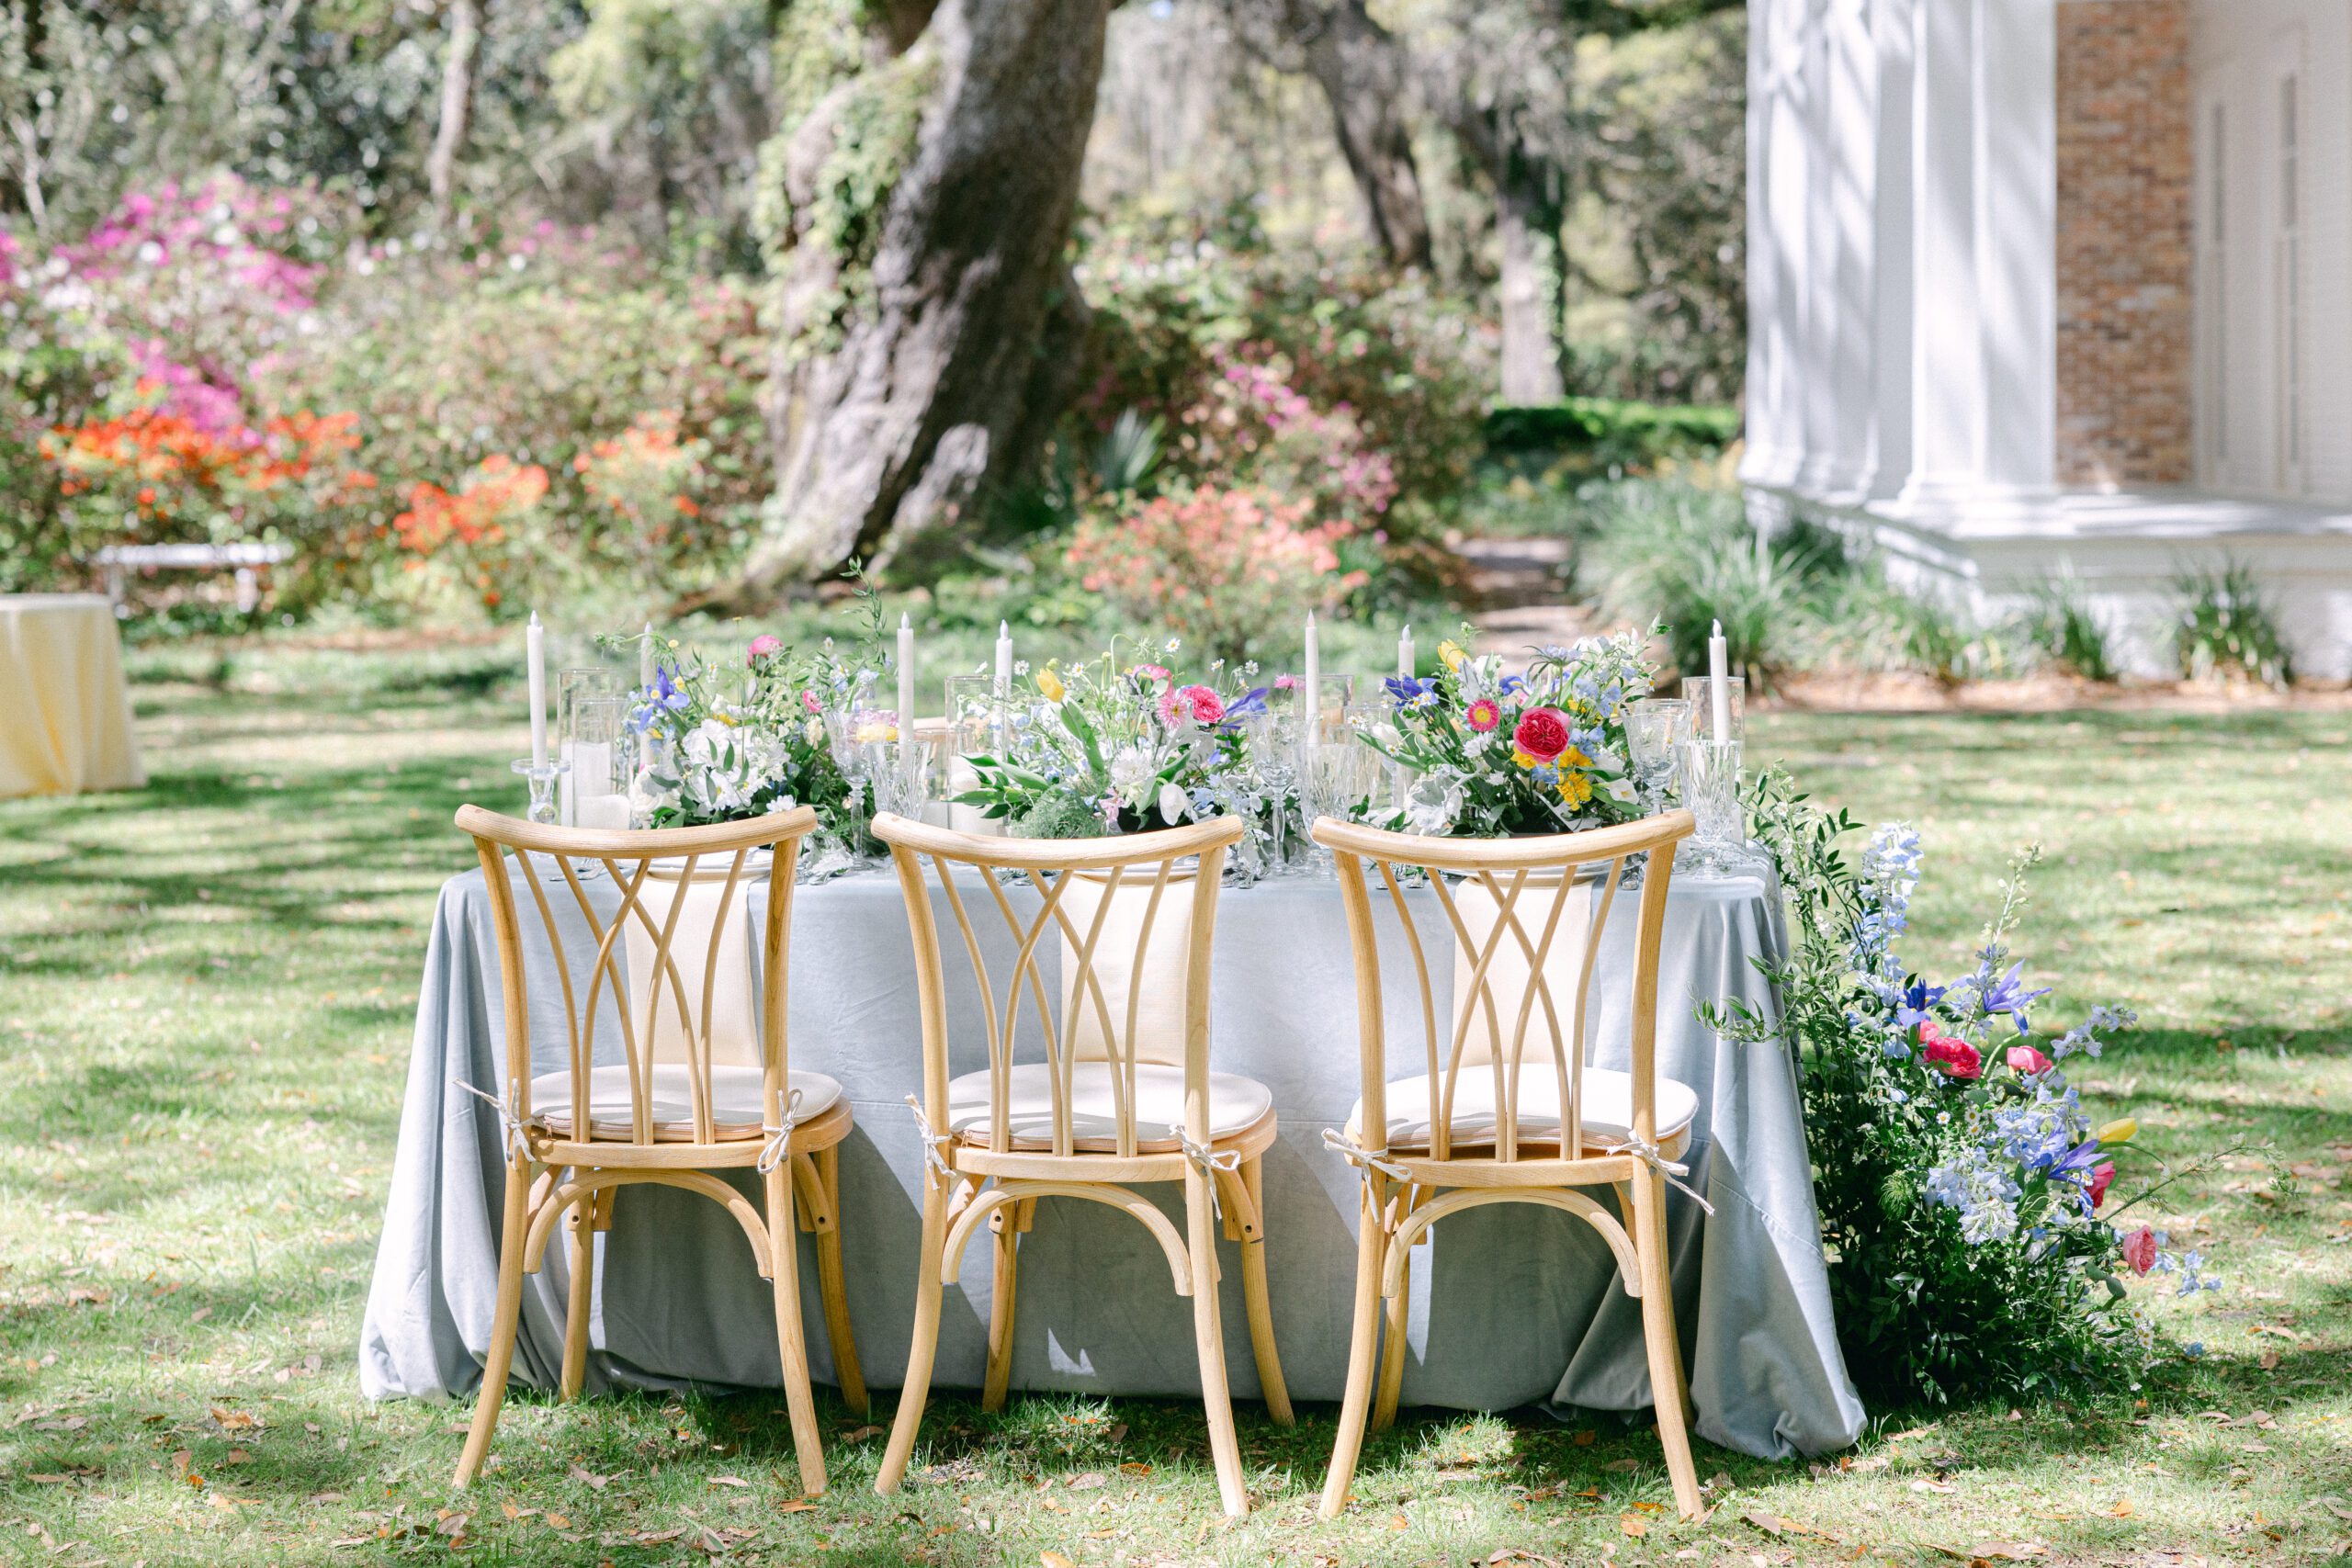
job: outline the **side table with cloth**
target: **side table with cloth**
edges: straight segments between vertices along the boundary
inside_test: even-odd
[[[1792,1059],[1782,1050],[1722,1041],[1692,1016],[1697,999],[1736,997],[1770,1010],[1776,1001],[1752,961],[1784,950],[1779,893],[1767,875],[1685,875],[1672,885],[1659,988],[1658,1070],[1693,1088],[1700,1102],[1689,1178],[1716,1213],[1669,1192],[1671,1271],[1699,1436],[1763,1458],[1832,1451],[1855,1440],[1864,1418],[1836,1341]],[[1336,884],[1287,878],[1227,892],[1218,908],[1212,1006],[1213,1064],[1269,1086],[1281,1128],[1263,1165],[1274,1325],[1293,1397],[1337,1400],[1346,1374],[1359,1176],[1321,1135],[1346,1122],[1358,1085],[1352,954]],[[368,1397],[462,1394],[478,1381],[492,1319],[503,1164],[496,1116],[452,1082],[494,1085],[500,999],[486,887],[475,870],[445,886],[430,937],[389,1208],[361,1334],[360,1382]],[[796,893],[788,981],[792,1061],[841,1080],[857,1124],[841,1149],[842,1227],[851,1312],[869,1382],[888,1388],[902,1376],[914,1300],[924,1148],[906,1097],[920,1089],[922,1050],[910,935],[895,877],[860,873]],[[1631,1412],[1651,1404],[1637,1302],[1624,1295],[1608,1248],[1581,1219],[1515,1207],[1465,1212],[1436,1225],[1413,1261],[1403,1404],[1498,1410],[1536,1403]],[[727,1214],[706,1201],[656,1190],[627,1194],[601,1244],[592,1384],[774,1386],[779,1378],[771,1301]],[[1142,1227],[1095,1204],[1043,1203],[1023,1243],[1012,1383],[1018,1389],[1196,1396],[1190,1310],[1167,1292],[1166,1263]],[[979,1387],[984,1376],[990,1271],[983,1232],[949,1296],[933,1387]],[[553,1254],[526,1300],[515,1369],[537,1387],[555,1385],[566,1280]],[[1225,1242],[1228,1362],[1237,1397],[1256,1393],[1235,1247]],[[1625,1066],[1624,987],[1598,985],[1597,1065]],[[1631,900],[1612,910],[1597,961],[1600,976],[1631,965]],[[1385,997],[1398,1038],[1418,1027],[1419,996],[1400,987]],[[1444,941],[1440,904],[1424,890],[1412,905],[1432,947]],[[978,1002],[968,963],[949,945],[947,984]],[[532,1006],[561,1007],[553,983],[534,987]],[[815,1376],[831,1371],[810,1330]]]
[[[138,788],[145,782],[134,743],[130,703],[121,663],[118,624],[106,597],[89,594],[0,594],[0,797]]]

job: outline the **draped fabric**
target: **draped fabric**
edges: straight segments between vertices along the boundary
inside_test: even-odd
[[[134,742],[130,704],[122,668],[117,624],[107,599],[97,594],[0,595],[0,797],[139,788],[145,781]]]

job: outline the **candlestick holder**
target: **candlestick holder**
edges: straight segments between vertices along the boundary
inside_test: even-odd
[[[529,759],[517,759],[511,763],[511,770],[526,780],[531,793],[527,817],[534,824],[555,825],[560,818],[555,788],[559,781],[568,770],[567,764],[560,761],[536,762]]]

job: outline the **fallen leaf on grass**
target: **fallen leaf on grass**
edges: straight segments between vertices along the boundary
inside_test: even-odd
[[[883,1434],[887,1429],[881,1426],[869,1424],[859,1427],[846,1434],[843,1440],[853,1442],[861,1442]]]
[[[2347,1507],[2343,1498],[2334,1495],[2327,1495],[2311,1500],[2314,1506],[2322,1507],[2339,1520],[2352,1521],[2352,1507]]]
[[[1070,1478],[1067,1483],[1069,1490],[1090,1490],[1101,1488],[1105,1484],[1105,1478],[1101,1472],[1088,1472]]]
[[[725,1487],[741,1488],[747,1487],[749,1483],[741,1479],[729,1475],[720,1475],[709,1478],[708,1484],[715,1487]]]
[[[810,1511],[816,1511],[819,1506],[804,1498],[791,1500],[779,1505],[779,1511],[786,1514]]]
[[[1972,1546],[1965,1555],[1973,1562],[1984,1561],[2024,1561],[2048,1554],[2047,1549],[2039,1543],[2029,1541],[1989,1541]]]
[[[250,1413],[233,1410],[220,1406],[211,1406],[209,1413],[217,1425],[225,1430],[238,1430],[251,1428],[257,1424],[256,1417]]]
[[[1601,1467],[1605,1472],[1621,1473],[1634,1472],[1639,1468],[1639,1461],[1628,1458],[1608,1462]]]
[[[1743,1521],[1762,1532],[1776,1538],[1787,1533],[1806,1534],[1814,1533],[1809,1527],[1787,1517],[1759,1511],[1748,1511],[1740,1516]]]
[[[2129,1498],[2117,1500],[2109,1512],[2114,1517],[2131,1517],[2134,1512],[2134,1506]]]
[[[1045,1551],[1040,1553],[1041,1568],[1074,1568],[1070,1559],[1057,1551]]]
[[[572,1523],[566,1515],[553,1512],[545,1515],[545,1521],[550,1529],[558,1530],[568,1530]]]
[[[1626,1514],[1621,1517],[1621,1529],[1626,1537],[1638,1539],[1646,1536],[1650,1526],[1637,1515]]]
[[[1913,1481],[1910,1484],[1912,1490],[1916,1492],[1946,1495],[1955,1494],[1958,1490],[1957,1486],[1939,1481],[1921,1479]]]
[[[585,1484],[593,1490],[601,1491],[609,1483],[611,1476],[593,1474],[581,1466],[574,1464],[568,1471],[570,1478]]]
[[[1148,1477],[1152,1472],[1152,1466],[1147,1463],[1133,1461],[1122,1462],[1120,1466],[1121,1472],[1138,1477]]]

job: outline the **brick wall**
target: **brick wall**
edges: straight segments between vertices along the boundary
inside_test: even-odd
[[[2187,0],[2064,0],[2057,5],[2056,79],[2056,477],[2063,485],[2184,483],[2191,477],[2191,116],[2188,61],[2189,20]]]

